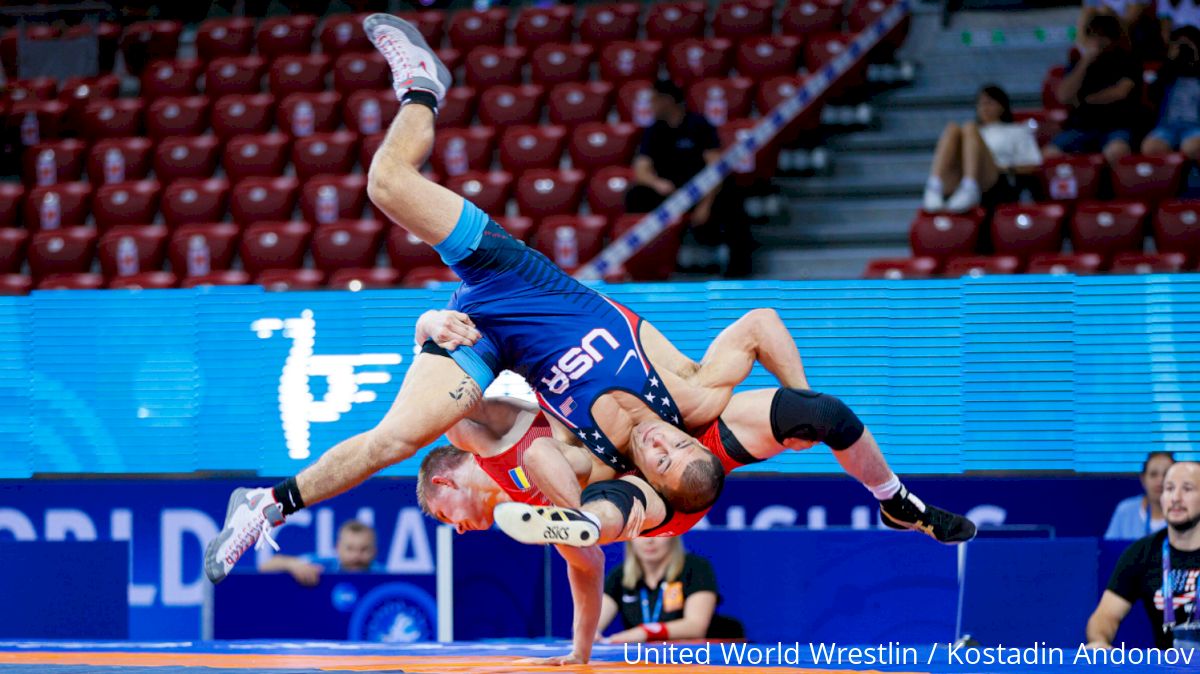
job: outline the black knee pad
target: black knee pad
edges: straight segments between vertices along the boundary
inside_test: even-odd
[[[617,507],[622,516],[623,525],[628,522],[635,498],[645,508],[647,504],[645,496],[639,488],[627,481],[621,480],[607,480],[590,484],[582,491],[581,500],[583,505],[597,501],[605,501]]]
[[[774,397],[771,409],[771,424],[774,437],[781,444],[787,439],[799,439],[809,441],[823,442],[835,450],[844,450],[859,440],[865,431],[864,425],[849,407],[836,397],[802,389],[780,388]]]

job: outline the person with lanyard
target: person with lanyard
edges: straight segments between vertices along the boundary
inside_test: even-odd
[[[619,613],[624,629],[603,640],[609,643],[626,643],[697,639],[714,636],[712,627],[737,623],[731,619],[714,616],[719,597],[714,573],[710,563],[704,558],[686,551],[681,537],[666,538],[638,538],[626,543],[624,564],[608,574],[605,583],[605,592],[597,635],[598,639]]]
[[[1174,462],[1173,454],[1165,451],[1150,452],[1144,463],[1140,476],[1140,480],[1144,491],[1143,495],[1130,497],[1121,501],[1115,509],[1104,537],[1107,540],[1135,540],[1159,531],[1167,526],[1160,502],[1163,491],[1163,482],[1166,472]]]
[[[1122,554],[1097,607],[1087,622],[1086,633],[1088,646],[1094,648],[1111,648],[1119,626],[1136,601],[1142,600],[1153,628],[1155,645],[1159,649],[1188,647],[1200,649],[1200,615],[1197,598],[1197,586],[1200,576],[1200,462],[1177,462],[1166,472],[1161,503],[1167,523],[1167,529],[1139,539]]]

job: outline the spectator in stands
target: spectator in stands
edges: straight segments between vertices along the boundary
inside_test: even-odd
[[[1080,47],[1085,46],[1086,29],[1091,19],[1095,16],[1103,14],[1114,16],[1119,19],[1125,32],[1129,36],[1133,53],[1143,60],[1160,60],[1165,52],[1165,43],[1160,33],[1159,21],[1153,10],[1153,3],[1146,0],[1084,0],[1077,24],[1077,40]]]
[[[1192,26],[1182,26],[1172,33],[1169,51],[1169,60],[1159,72],[1156,80],[1150,87],[1150,98],[1155,104],[1158,111],[1157,124],[1144,140],[1141,149],[1144,155],[1161,155],[1180,150],[1193,161],[1200,160],[1200,28]]]
[[[976,120],[959,125],[951,123],[944,129],[936,149],[930,175],[925,188],[923,206],[927,212],[949,211],[964,212],[980,204],[986,195],[989,204],[1016,200],[1019,194],[1015,175],[1032,171],[1043,162],[1033,130],[1027,125],[1014,123],[1009,95],[996,85],[986,85],[978,92],[976,108]]]
[[[1185,26],[1190,26],[1200,28],[1200,5],[1197,4],[1197,0],[1158,0],[1157,7],[1157,15],[1160,23],[1162,40],[1165,44],[1169,44],[1174,31]]]
[[[714,615],[719,598],[714,572],[709,562],[702,557],[686,552],[681,537],[647,537],[626,542],[624,564],[607,575],[601,614],[597,630],[598,638],[617,615],[621,616],[624,629],[604,640],[608,643],[623,643],[710,638],[744,638],[744,631],[740,623],[734,619]]]
[[[720,156],[720,143],[717,131],[703,116],[687,110],[683,90],[672,81],[663,79],[656,83],[653,104],[656,122],[644,131],[633,165],[635,175],[634,184],[625,195],[626,210],[630,213],[647,213],[656,208],[677,189]],[[722,238],[729,249],[728,277],[745,277],[751,273],[754,243],[745,216],[742,198],[736,185],[728,178],[723,184],[700,200],[691,213],[691,223],[697,239],[701,244],[716,245]]]
[[[1132,130],[1136,123],[1138,111],[1138,92],[1141,79],[1140,67],[1130,52],[1118,18],[1108,15],[1096,15],[1088,24],[1080,58],[1057,88],[1057,98],[1072,109],[1063,129],[1042,152],[1047,156],[1056,156],[1065,153],[1103,153],[1108,161],[1112,162],[1130,153],[1132,146]]]
[[[316,558],[309,555],[298,557],[279,554],[272,556],[259,568],[259,572],[288,572],[301,585],[314,586],[319,583],[322,572],[340,573],[371,572],[383,571],[383,567],[376,561],[376,533],[370,526],[356,520],[346,521],[339,529],[336,544],[336,556],[329,558]]]
[[[1174,462],[1172,452],[1156,451],[1149,454],[1143,465],[1140,480],[1145,494],[1122,500],[1116,507],[1104,538],[1111,540],[1134,540],[1162,530],[1167,524],[1160,504],[1165,474]]]
[[[1088,621],[1086,631],[1088,646],[1096,648],[1111,648],[1116,632],[1135,601],[1141,600],[1150,619],[1155,646],[1162,649],[1189,645],[1200,650],[1200,595],[1197,591],[1197,580],[1200,576],[1200,462],[1178,462],[1167,470],[1160,504],[1167,521],[1166,529],[1140,539],[1131,545],[1121,556],[1098,605]],[[1163,591],[1164,576],[1172,581],[1167,593]],[[1169,616],[1173,626],[1163,630]],[[1164,564],[1163,554],[1168,552],[1168,563]]]

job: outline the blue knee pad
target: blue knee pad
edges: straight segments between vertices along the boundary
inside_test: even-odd
[[[485,213],[470,201],[464,199],[462,211],[456,224],[450,235],[442,242],[433,246],[447,265],[454,265],[463,260],[478,248],[484,230],[490,219]]]

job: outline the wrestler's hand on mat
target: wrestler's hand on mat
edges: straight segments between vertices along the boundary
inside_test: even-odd
[[[578,665],[587,664],[587,661],[579,658],[573,653],[567,655],[547,657],[548,658],[528,658],[517,660],[515,664],[527,666],[557,666]]]
[[[415,335],[417,345],[423,344],[427,339],[431,339],[440,347],[447,350],[452,350],[463,345],[469,346],[474,344],[481,338],[481,334],[476,328],[469,316],[460,312],[449,310],[426,311],[418,320]]]

